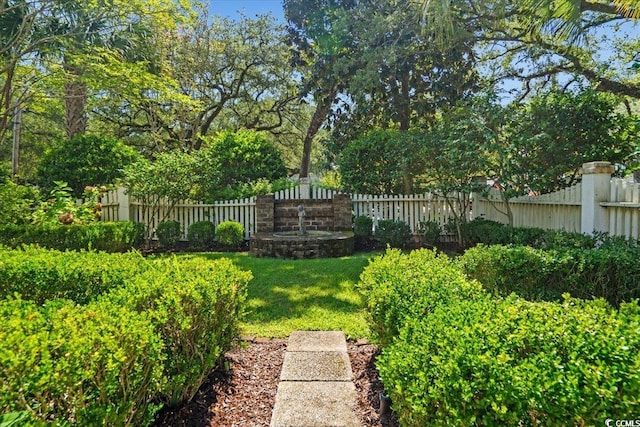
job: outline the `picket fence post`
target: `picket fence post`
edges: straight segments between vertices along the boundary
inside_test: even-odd
[[[609,219],[607,209],[599,204],[609,201],[610,194],[611,176],[615,169],[610,162],[602,161],[583,163],[582,183],[581,233],[592,235],[596,232],[604,232],[609,233]]]
[[[130,210],[130,198],[126,191],[126,187],[118,187],[116,192],[117,196],[118,206],[118,221],[128,221],[131,219]]]

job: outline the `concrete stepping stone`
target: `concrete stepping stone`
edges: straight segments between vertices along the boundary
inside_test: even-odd
[[[290,352],[285,352],[280,381],[351,381],[352,376],[352,372],[349,358],[346,352],[327,351],[323,352]]]
[[[270,426],[275,427],[361,427],[353,409],[356,399],[355,387],[351,379],[352,371],[347,351],[346,341],[343,333],[338,331],[295,331],[289,338],[283,364]]]
[[[344,334],[339,331],[293,331],[288,340],[287,351],[295,352],[308,351],[336,351],[347,352],[346,342]]]
[[[360,424],[352,408],[356,398],[355,387],[352,382],[281,382],[278,387],[277,395],[270,426],[275,427],[359,427]]]

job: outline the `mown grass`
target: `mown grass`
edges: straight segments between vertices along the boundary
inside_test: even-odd
[[[356,288],[359,276],[373,254],[363,253],[348,257],[301,260],[289,260],[266,258],[256,258],[246,253],[204,253],[182,255],[186,257],[201,257],[211,259],[230,258],[239,268],[253,272],[254,279],[250,282],[248,292],[248,312],[242,325],[243,334],[264,337],[287,337],[293,330],[342,330],[349,338],[368,338],[370,333],[365,317],[361,296]]]

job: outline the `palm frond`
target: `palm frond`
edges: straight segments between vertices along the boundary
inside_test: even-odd
[[[613,2],[616,7],[617,11],[623,16],[636,20],[640,19],[640,0],[614,0]]]

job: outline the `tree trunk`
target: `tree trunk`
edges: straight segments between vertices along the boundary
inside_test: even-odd
[[[303,142],[303,151],[299,178],[308,178],[311,156],[312,142],[328,115],[329,111],[337,93],[337,88],[334,87],[326,97],[318,101],[316,107]]]
[[[15,63],[13,63],[7,67],[6,75],[2,90],[2,94],[0,99],[2,100],[2,109],[0,112],[0,142],[2,139],[9,127],[8,119],[11,112],[12,88],[12,83],[15,70]]]
[[[69,75],[70,80],[65,85],[64,90],[65,112],[65,128],[67,137],[70,139],[76,135],[85,133],[87,125],[86,107],[87,97],[87,87],[85,83],[81,81],[82,70],[74,66],[67,65],[63,67]]]

